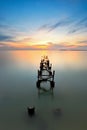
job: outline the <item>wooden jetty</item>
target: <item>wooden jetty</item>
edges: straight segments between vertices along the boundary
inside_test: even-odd
[[[40,63],[40,69],[38,70],[38,74],[37,79],[38,77],[37,83],[36,81],[37,88],[41,88],[41,83],[44,82],[48,82],[46,81],[50,82],[50,89],[53,89],[55,85],[54,79],[55,71],[53,70],[52,72],[52,64],[50,64],[50,62],[48,58],[48,56],[43,56]]]

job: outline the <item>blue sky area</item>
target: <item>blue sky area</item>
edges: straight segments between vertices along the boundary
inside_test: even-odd
[[[0,0],[0,50],[7,49],[37,49],[41,47],[41,46],[46,48],[46,47],[50,49],[72,49],[87,50],[87,4],[87,0]]]

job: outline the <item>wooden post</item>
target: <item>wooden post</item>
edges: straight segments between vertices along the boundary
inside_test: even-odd
[[[53,70],[53,82],[54,80],[55,70],[54,72]]]

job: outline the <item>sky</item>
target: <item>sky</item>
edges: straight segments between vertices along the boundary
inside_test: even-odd
[[[0,50],[36,50],[40,49],[57,50],[87,50],[87,0],[0,0]]]

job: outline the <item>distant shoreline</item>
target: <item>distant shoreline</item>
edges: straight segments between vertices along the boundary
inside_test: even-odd
[[[37,49],[39,50],[35,49],[11,49],[13,50],[9,49],[8,50],[2,49],[4,50],[0,50],[1,51],[87,51],[87,50],[62,50],[64,49],[60,50],[52,50],[44,49],[46,50],[42,49]]]

